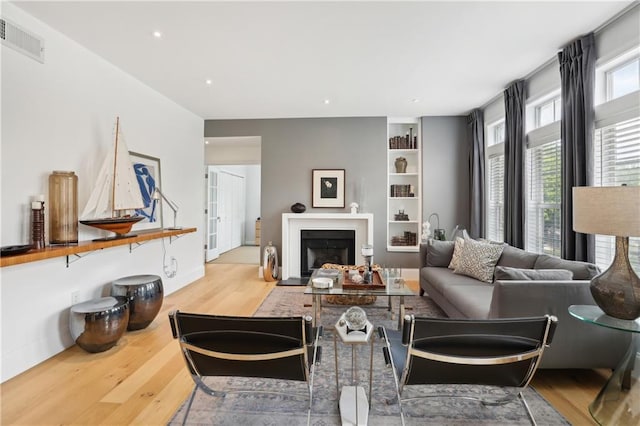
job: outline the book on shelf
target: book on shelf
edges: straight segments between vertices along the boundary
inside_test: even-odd
[[[390,197],[414,197],[413,185],[407,184],[392,184],[390,187]]]
[[[389,139],[389,149],[417,149],[417,135],[413,135],[413,128],[410,128],[408,133],[403,136],[394,136]]]

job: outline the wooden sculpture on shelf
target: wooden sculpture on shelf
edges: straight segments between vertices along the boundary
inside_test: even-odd
[[[109,239],[128,237],[133,225],[145,217],[128,214],[128,211],[144,208],[144,204],[137,181],[129,156],[129,151],[121,134],[119,122],[119,117],[116,117],[116,124],[114,145],[104,160],[92,192],[81,217],[80,223],[93,227],[116,233]]]

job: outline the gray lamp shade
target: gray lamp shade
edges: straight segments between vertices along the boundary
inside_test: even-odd
[[[635,237],[640,236],[640,186],[618,186],[614,187],[573,187],[573,231],[589,234],[609,235],[627,237]]]

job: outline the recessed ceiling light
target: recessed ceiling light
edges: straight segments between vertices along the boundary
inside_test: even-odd
[[[155,31],[151,34],[156,38],[162,38],[162,33],[159,31]]]
[[[415,98],[413,99],[412,100],[413,103],[418,103],[419,101],[419,99]]]
[[[325,99],[324,102],[324,104],[330,104],[330,100],[329,99]]]
[[[209,144],[209,141],[207,140],[205,140],[205,144]]]
[[[208,79],[204,82],[208,85],[212,85],[212,80],[210,79]]]

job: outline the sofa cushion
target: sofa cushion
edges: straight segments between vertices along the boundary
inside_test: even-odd
[[[430,239],[427,248],[427,256],[426,265],[432,267],[448,267],[452,257],[454,249],[454,241],[443,241]]]
[[[537,259],[534,266],[534,269],[565,269],[573,272],[573,280],[589,280],[600,273],[600,269],[594,264],[586,262],[568,260],[544,254],[540,254]]]
[[[474,284],[467,285],[463,284],[457,285],[451,285],[446,287],[443,296],[450,302],[461,312],[468,318],[483,319],[488,318],[493,292],[493,285],[489,285],[481,283],[476,280]]]
[[[539,254],[530,252],[505,244],[504,249],[500,258],[496,264],[500,266],[506,266],[516,268],[529,269],[533,269]]]
[[[498,266],[495,267],[494,276],[495,280],[541,280],[550,281],[573,280],[573,272],[568,270],[560,269],[529,269],[515,268],[504,266]]]
[[[487,286],[487,284],[480,282],[474,278],[463,275],[456,275],[453,270],[451,270],[445,267],[425,267],[420,272],[422,279],[428,281],[435,290],[441,294],[444,294],[446,288],[451,286],[466,285],[470,285]]]
[[[489,283],[493,282],[494,268],[503,250],[503,245],[490,244],[478,242],[468,238],[465,242],[457,267],[454,271],[457,274],[461,274],[473,277],[481,281]]]
[[[457,267],[458,261],[462,252],[464,245],[464,243],[465,239],[458,237],[455,239],[453,255],[452,256],[451,261],[448,266],[449,269],[454,269]]]

